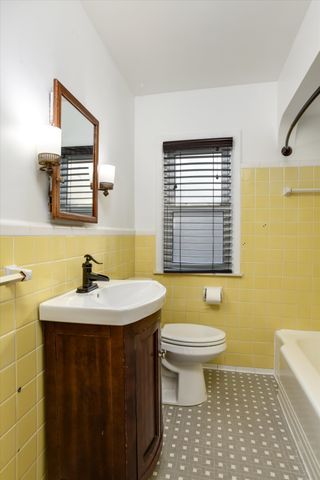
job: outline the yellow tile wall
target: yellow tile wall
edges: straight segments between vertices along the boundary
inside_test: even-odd
[[[52,236],[24,237],[0,237],[0,275],[4,275],[3,266],[17,264],[33,270],[33,278],[29,282],[0,287],[0,480],[41,480],[45,478],[44,439],[43,344],[40,323],[38,319],[38,306],[40,302],[74,288],[81,284],[82,276],[81,264],[85,253],[90,253],[104,265],[95,265],[94,271],[107,274],[114,278],[126,278],[134,275],[134,236]]]
[[[227,335],[227,351],[213,362],[228,365],[262,368],[273,368],[273,342],[275,330],[281,328],[315,330],[320,330],[320,194],[302,194],[284,197],[282,193],[284,186],[305,188],[320,187],[320,167],[282,168],[275,168],[241,169],[241,266],[242,278],[170,274],[152,276],[155,269],[155,251],[156,241],[154,236],[136,236],[135,271],[136,276],[145,277],[150,276],[167,286],[167,299],[163,311],[163,322],[191,322],[210,325],[225,330]],[[202,290],[204,286],[219,286],[223,286],[224,296],[222,306],[207,306],[202,299]]]

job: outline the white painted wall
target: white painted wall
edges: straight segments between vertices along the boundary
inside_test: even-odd
[[[279,147],[283,146],[289,128],[301,108],[319,86],[320,82],[320,4],[319,0],[313,0],[308,9],[280,75],[278,83],[278,113],[279,135]],[[319,165],[320,159],[320,112],[309,116],[309,112],[313,107],[314,103],[299,121],[292,133],[288,144],[293,148],[293,153],[288,158],[288,164],[314,164]],[[319,96],[315,102],[320,102]]]
[[[277,108],[275,83],[238,86],[137,97],[135,101],[135,224],[137,232],[155,232],[159,213],[159,199],[161,189],[162,141],[171,140],[229,136],[236,132],[241,134],[241,165],[246,166],[267,166],[279,164],[283,160],[277,148],[276,120]]]
[[[116,185],[107,199],[99,193],[99,227],[134,228],[134,201],[133,188],[134,166],[133,156],[134,150],[134,101],[123,78],[118,71],[88,18],[79,1],[26,1],[5,0],[1,3],[1,99],[1,145],[0,184],[0,221],[13,223],[34,222],[50,225],[50,217],[47,207],[47,176],[38,171],[35,154],[38,127],[48,123],[49,101],[49,92],[52,88],[53,78],[58,78],[92,113],[100,122],[100,163],[111,163],[116,165]]]
[[[278,123],[282,122],[282,118],[299,88],[302,84],[309,70],[319,54],[320,50],[320,0],[312,0],[293,44],[287,59],[282,69],[278,82]],[[319,84],[319,70],[317,75],[314,80],[315,84],[312,88],[311,92],[306,92],[306,99],[310,96]],[[301,107],[304,102],[300,101]]]

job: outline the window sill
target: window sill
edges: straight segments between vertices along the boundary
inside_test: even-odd
[[[180,275],[191,276],[212,277],[224,277],[231,278],[229,277],[236,278],[242,278],[244,274],[240,273],[193,273],[173,272],[161,272],[157,271],[152,274],[157,275]]]

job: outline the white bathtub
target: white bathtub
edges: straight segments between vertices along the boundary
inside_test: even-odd
[[[275,336],[275,373],[279,387],[278,394],[280,403],[295,439],[311,479],[320,480],[320,331],[278,330]]]

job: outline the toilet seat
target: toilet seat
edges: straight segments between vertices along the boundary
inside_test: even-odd
[[[164,343],[171,345],[190,347],[206,347],[217,346],[225,343],[226,336],[224,331],[212,327],[192,324],[179,324],[173,323],[171,324],[166,324],[162,329],[161,336]]]

